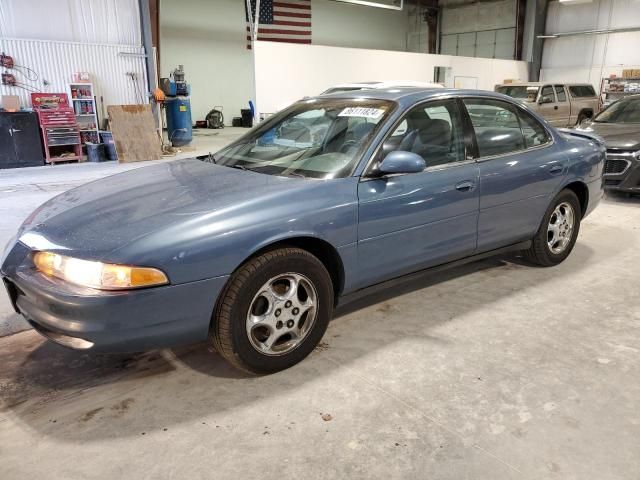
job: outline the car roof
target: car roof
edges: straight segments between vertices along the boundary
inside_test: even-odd
[[[432,82],[419,81],[411,80],[396,80],[392,81],[371,81],[348,83],[340,84],[332,86],[328,90],[340,88],[364,88],[379,89],[399,87],[406,88],[414,87],[421,88],[442,88],[442,85]]]
[[[538,87],[548,85],[555,85],[576,86],[592,86],[591,84],[587,83],[560,82],[558,81],[549,81],[545,82],[517,82],[497,84],[496,86],[500,87],[519,86],[525,86]]]
[[[396,87],[398,88],[380,89],[368,89],[335,93],[322,95],[314,98],[323,99],[337,98],[351,99],[356,98],[380,100],[387,100],[397,102],[404,106],[429,99],[434,99],[439,97],[460,96],[483,96],[505,100],[513,103],[513,98],[499,93],[483,90],[477,90],[445,88]]]

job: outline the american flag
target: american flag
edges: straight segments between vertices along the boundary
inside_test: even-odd
[[[260,0],[258,40],[305,44],[311,44],[311,0]],[[251,49],[251,22],[247,14],[246,21],[246,30],[247,48]],[[252,18],[255,13],[256,5],[256,0],[251,0]],[[246,12],[246,1],[245,3],[245,14]]]

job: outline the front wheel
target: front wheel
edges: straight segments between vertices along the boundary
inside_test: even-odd
[[[296,248],[280,248],[252,258],[243,265],[232,275],[218,303],[211,327],[211,339],[218,352],[236,367],[251,373],[261,374],[275,372],[291,367],[306,357],[317,345],[325,332],[332,314],[334,294],[330,276],[323,264],[309,252]]]
[[[579,232],[581,217],[581,209],[579,201],[576,195],[573,191],[565,189],[554,198],[546,212],[540,227],[533,239],[531,248],[526,253],[526,257],[533,263],[543,266],[553,266],[559,264],[567,258],[574,246]]]

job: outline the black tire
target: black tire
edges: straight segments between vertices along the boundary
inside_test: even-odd
[[[247,261],[230,278],[218,301],[210,330],[210,337],[214,346],[221,355],[237,368],[253,374],[266,374],[286,369],[298,363],[311,353],[323,336],[333,313],[334,291],[330,275],[324,265],[315,256],[304,250],[298,248],[285,247],[266,252]],[[247,316],[256,296],[262,287],[273,278],[286,273],[294,273],[306,277],[315,289],[317,303],[315,320],[306,334],[293,350],[279,355],[268,355],[258,351],[252,344],[247,331]]]
[[[532,240],[532,244],[529,250],[525,251],[525,257],[531,262],[538,265],[546,267],[554,266],[565,260],[571,252],[578,237],[582,215],[580,203],[575,193],[568,189],[564,189],[556,196],[550,204],[544,216],[541,224],[537,232]],[[568,204],[572,207],[574,214],[570,240],[564,249],[558,253],[554,253],[548,243],[548,228],[552,217],[557,207],[564,203]]]

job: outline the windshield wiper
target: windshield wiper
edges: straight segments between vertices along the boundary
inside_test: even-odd
[[[210,152],[206,155],[197,156],[196,158],[204,162],[216,164],[217,163],[217,159],[215,157],[213,153]]]
[[[308,178],[304,175],[299,173],[294,172],[290,172],[283,175],[286,176],[291,177]]]
[[[228,165],[229,167],[239,169],[244,171],[248,171],[250,170],[246,167],[238,164],[233,164],[235,165]]]

